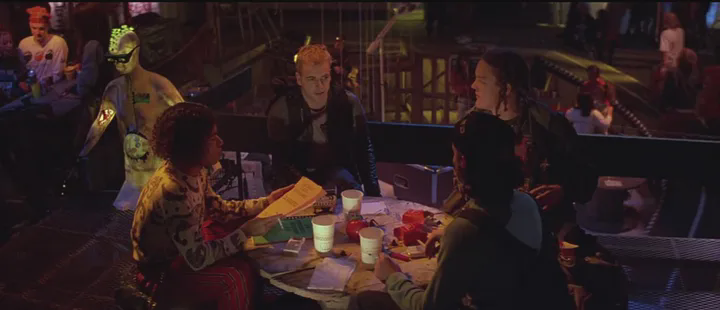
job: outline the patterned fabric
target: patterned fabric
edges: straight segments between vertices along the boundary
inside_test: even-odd
[[[137,283],[146,294],[154,296],[155,300],[161,305],[167,306],[178,305],[205,306],[216,305],[218,309],[254,309],[263,290],[262,279],[247,257],[241,255],[226,258],[200,271],[195,271],[190,268],[181,256],[177,257],[164,272],[160,272],[165,276],[157,274],[159,270],[150,270],[147,275],[141,272],[137,274]],[[231,234],[243,223],[243,219],[239,219],[224,223],[213,220],[203,222],[203,240],[210,241],[223,238]]]
[[[198,307],[195,309],[206,309],[211,308],[221,310],[239,310],[256,309],[253,304],[258,302],[262,288],[261,278],[248,259],[231,257],[199,271],[195,271],[190,268],[180,259],[172,266],[163,283],[156,292],[156,300],[160,305],[187,304]]]
[[[174,168],[168,163],[164,163],[151,178],[141,193],[135,214],[131,233],[134,259],[141,264],[160,264],[171,261],[181,255],[192,270],[201,270],[224,258],[239,252],[242,248],[242,244],[247,238],[239,228],[221,239],[204,241],[202,224],[208,219],[219,218],[227,214],[234,214],[240,217],[257,215],[269,204],[267,198],[239,201],[225,201],[214,192],[208,182],[207,171],[202,170],[200,176],[190,176]]]
[[[39,81],[44,81],[48,78],[52,78],[55,83],[61,80],[64,74],[68,52],[68,47],[66,42],[62,37],[55,35],[51,35],[44,47],[36,42],[33,36],[27,37],[20,41],[18,49],[28,68],[34,70]]]
[[[105,89],[99,115],[93,124],[81,156],[86,156],[98,141],[114,116],[117,116],[119,132],[124,135],[131,132],[139,133],[146,137],[150,137],[156,120],[168,107],[183,101],[183,98],[171,82],[164,77],[152,72],[147,72],[150,83],[144,90],[130,89],[126,75],[119,77],[111,81]],[[162,165],[162,160],[156,157],[150,148],[145,149],[149,152],[140,158],[133,158],[126,152],[124,147],[125,180],[120,192],[113,205],[120,210],[126,210],[135,208],[140,191],[152,175]],[[135,104],[131,94],[136,91],[140,93],[146,93],[149,97],[149,102],[144,102],[140,104]]]
[[[37,6],[25,10],[30,15],[29,18],[29,22],[32,23],[44,23],[48,21],[51,16],[50,14],[45,7]]]

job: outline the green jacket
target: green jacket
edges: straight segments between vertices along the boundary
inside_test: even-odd
[[[389,276],[386,282],[387,291],[402,310],[446,310],[459,309],[463,307],[462,299],[469,295],[473,305],[481,309],[512,309],[512,305],[507,301],[513,299],[519,286],[520,270],[516,264],[517,260],[509,259],[502,243],[488,234],[480,234],[478,227],[464,218],[456,218],[446,229],[441,241],[437,270],[426,290],[417,286],[403,273],[395,273]],[[540,250],[542,239],[541,221],[537,205],[529,195],[516,190],[511,206],[513,215],[505,228],[517,239],[534,249]],[[474,200],[470,200],[464,208],[479,208]]]

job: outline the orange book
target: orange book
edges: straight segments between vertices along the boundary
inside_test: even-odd
[[[295,185],[293,189],[274,202],[259,214],[257,217],[264,218],[277,215],[292,216],[312,206],[316,200],[326,195],[325,190],[311,180],[303,176]]]

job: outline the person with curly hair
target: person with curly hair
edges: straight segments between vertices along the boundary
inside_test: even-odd
[[[292,188],[292,185],[278,190],[264,198],[235,201],[226,201],[214,192],[208,181],[207,167],[216,163],[221,158],[223,141],[218,135],[215,118],[210,109],[200,104],[180,103],[165,110],[155,123],[151,141],[153,150],[164,161],[142,190],[134,216],[131,233],[134,259],[137,263],[139,272],[137,280],[140,287],[148,293],[153,294],[158,303],[191,306],[214,304],[219,309],[254,309],[258,295],[262,292],[259,274],[241,254],[249,237],[265,235],[278,221],[279,217],[257,218],[258,214]]]

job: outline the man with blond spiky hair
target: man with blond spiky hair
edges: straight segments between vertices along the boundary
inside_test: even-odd
[[[379,196],[380,192],[375,164],[374,152],[369,138],[364,110],[358,98],[338,84],[331,81],[331,56],[324,45],[314,44],[302,47],[297,56],[295,78],[298,86],[288,87],[286,96],[280,97],[268,110],[268,134],[274,145],[273,154],[273,169],[275,173],[274,187],[279,188],[297,182],[301,176],[305,176],[322,185],[336,188],[340,191],[347,189],[363,189],[367,196]]]
[[[122,210],[135,209],[140,191],[162,162],[152,151],[148,139],[157,118],[169,107],[183,101],[182,96],[168,79],[158,74],[144,69],[139,62],[140,40],[131,27],[125,25],[120,28],[113,29],[106,60],[115,65],[115,69],[122,75],[109,83],[104,92],[99,114],[93,123],[79,157],[86,157],[98,141],[112,120],[117,114],[119,131],[124,137],[123,143],[125,172],[125,181],[114,203],[115,207]]]

